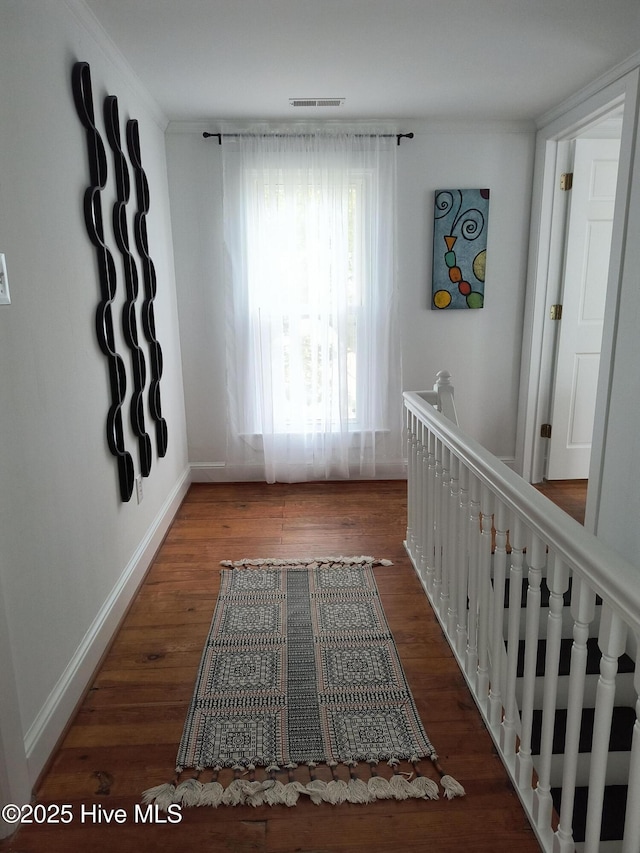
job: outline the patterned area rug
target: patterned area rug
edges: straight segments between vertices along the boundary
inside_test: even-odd
[[[174,803],[185,805],[294,804],[303,794],[316,802],[370,802],[376,799],[439,798],[437,781],[420,773],[420,759],[429,759],[448,798],[465,794],[461,786],[443,772],[418,715],[380,601],[372,566],[392,563],[367,557],[292,560],[257,560],[223,563],[220,592],[177,755],[176,778],[143,793],[143,800],[165,808]],[[223,768],[233,768],[234,777],[224,788],[218,778]],[[308,771],[308,781],[300,782],[299,766]]]

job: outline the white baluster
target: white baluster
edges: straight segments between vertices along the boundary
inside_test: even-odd
[[[481,514],[482,522],[480,542],[480,557],[478,594],[479,606],[478,637],[478,696],[485,713],[489,690],[489,634],[491,599],[491,581],[492,531],[492,511],[493,495],[484,484],[481,489]]]
[[[516,691],[518,652],[522,603],[523,547],[523,526],[519,518],[513,518],[510,527],[511,560],[510,571],[508,621],[507,666],[505,713],[501,728],[500,739],[500,745],[505,755],[510,757],[515,754],[516,736],[516,716],[517,712]]]
[[[503,706],[501,689],[502,663],[504,652],[504,599],[507,555],[506,548],[506,524],[507,513],[504,504],[497,500],[494,516],[495,538],[495,548],[493,560],[493,603],[491,629],[491,682],[489,700],[489,724],[496,729],[501,724]]]
[[[435,443],[435,458],[434,507],[435,520],[434,529],[434,567],[432,600],[436,609],[439,611],[440,594],[442,583],[442,539],[443,535],[442,524],[442,459],[443,449],[442,442],[436,438]]]
[[[436,513],[436,463],[435,450],[436,440],[433,432],[429,431],[427,446],[427,458],[428,462],[427,473],[427,495],[426,506],[427,510],[426,523],[426,542],[423,556],[426,560],[426,573],[427,589],[433,602],[433,594],[435,575],[435,535]]]
[[[427,425],[423,424],[422,442],[423,446],[420,486],[418,491],[419,497],[418,499],[421,507],[421,548],[419,560],[417,564],[419,574],[426,588],[427,580],[427,575],[429,539],[428,533],[430,514],[428,491],[428,469],[429,443],[430,437]]]
[[[420,541],[419,553],[415,564],[422,582],[426,585],[427,575],[427,560],[425,552],[427,535],[427,525],[429,517],[429,508],[427,504],[428,497],[427,490],[427,464],[429,437],[429,431],[426,424],[421,423],[422,431],[421,437],[422,445],[422,453],[420,459],[420,468],[418,474],[418,483],[416,487],[417,500],[420,507],[418,518],[419,537]]]
[[[531,752],[531,741],[537,654],[539,633],[540,607],[540,587],[543,568],[545,564],[545,544],[538,536],[532,535],[528,555],[529,564],[525,632],[525,645],[520,744],[516,758],[516,777],[519,788],[526,790],[531,788],[533,767]]]
[[[425,452],[424,439],[426,428],[423,422],[418,420],[416,432],[416,459],[414,496],[416,509],[414,531],[415,544],[414,553],[414,564],[419,568],[422,562],[422,555],[424,543],[425,514],[423,500],[423,485]]]
[[[553,853],[573,853],[574,849],[573,833],[572,829],[580,735],[584,702],[584,690],[587,661],[587,641],[589,634],[589,624],[593,621],[595,608],[595,594],[584,581],[574,574],[571,601],[571,613],[574,620],[567,712],[567,721],[563,761],[562,798],[559,825],[554,837]]]
[[[609,744],[614,703],[616,679],[618,668],[618,658],[625,651],[626,627],[622,621],[607,605],[603,603],[598,643],[602,654],[600,662],[600,674],[597,687],[593,736],[590,767],[584,852],[595,853],[599,850],[602,814]]]
[[[457,589],[458,597],[457,614],[458,620],[456,646],[457,653],[460,660],[464,658],[467,642],[468,575],[469,553],[468,543],[469,527],[469,470],[463,463],[460,467],[460,495],[458,511],[458,578]]]
[[[637,853],[640,849],[640,809],[638,805],[640,801],[640,699],[636,698],[636,720],[634,724],[628,783],[628,789],[622,853]],[[636,696],[640,698],[640,664],[637,660],[634,678],[634,685]],[[636,637],[636,648],[640,648],[638,637]]]
[[[459,514],[460,491],[459,482],[459,461],[455,454],[450,452],[450,477],[448,555],[449,559],[449,593],[447,617],[446,621],[448,634],[451,641],[454,645],[456,640],[458,596],[457,592],[459,568]]]
[[[413,432],[414,421],[415,417],[409,409],[406,409],[406,434],[407,456],[407,515],[406,548],[413,557],[413,526],[415,510],[415,460],[413,452],[414,437]]]
[[[470,473],[469,478],[470,493],[468,533],[469,555],[469,576],[468,595],[469,599],[468,612],[468,636],[466,654],[466,670],[467,676],[477,694],[478,638],[478,604],[480,553],[480,483],[474,475]]]
[[[562,613],[564,605],[563,596],[568,588],[569,573],[565,564],[556,556],[550,567],[547,579],[547,583],[550,591],[544,678],[543,709],[540,757],[538,764],[538,780],[533,803],[533,811],[536,824],[543,833],[550,829],[553,810],[550,779],[557,698],[559,660],[562,635]]]
[[[449,598],[451,563],[451,555],[449,551],[450,537],[450,500],[451,480],[450,476],[451,460],[451,451],[443,445],[442,452],[442,464],[441,497],[440,505],[441,509],[441,546],[442,550],[441,569],[441,585],[437,604],[441,619],[445,625],[449,606]]]

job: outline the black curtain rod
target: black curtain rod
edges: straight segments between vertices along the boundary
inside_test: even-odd
[[[414,132],[393,134],[355,134],[356,137],[364,137],[373,138],[377,137],[388,138],[395,136],[398,147],[403,138],[414,139]],[[219,145],[221,145],[223,136],[238,138],[245,135],[253,135],[250,133],[245,134],[241,133],[234,133],[228,134],[203,132],[203,138],[217,137]],[[277,133],[272,135],[278,137],[283,137],[292,136],[298,138],[312,135],[310,134],[291,134]],[[269,134],[259,134],[264,136]]]

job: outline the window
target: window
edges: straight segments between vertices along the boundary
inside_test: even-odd
[[[247,229],[249,311],[253,328],[259,329],[260,354],[254,363],[269,363],[271,378],[269,392],[273,401],[273,430],[284,433],[321,426],[329,431],[338,430],[345,419],[354,427],[367,425],[366,383],[358,383],[359,372],[365,375],[363,343],[366,339],[366,313],[362,309],[367,296],[367,260],[363,220],[367,197],[367,175],[352,176],[344,190],[343,209],[337,222],[331,202],[326,199],[319,176],[298,169],[287,175],[268,175],[252,170],[247,196],[249,205],[261,209],[261,215],[250,218]],[[261,433],[259,397],[266,392],[257,374],[247,390],[258,398],[247,410],[259,417],[243,424],[245,432]],[[293,192],[285,194],[285,185]]]
[[[237,436],[262,436],[265,459],[273,451],[312,470],[326,462],[332,471],[337,453],[343,473],[352,468],[353,459],[375,456],[376,433],[399,428],[393,411],[400,408],[399,352],[392,352],[394,308],[393,163],[382,169],[380,154],[358,139],[333,134],[327,139],[293,137],[292,142],[267,138],[265,147],[251,136],[248,145],[228,155],[225,164],[225,235],[230,264],[230,328],[235,331],[230,357],[230,380],[235,384],[229,400]]]

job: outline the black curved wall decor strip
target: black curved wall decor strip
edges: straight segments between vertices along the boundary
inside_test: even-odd
[[[139,129],[137,120],[130,119],[127,123],[127,145],[129,156],[135,172],[138,210],[134,219],[135,240],[142,262],[145,297],[142,307],[142,324],[149,345],[151,378],[149,393],[149,407],[152,417],[155,421],[157,453],[161,458],[167,453],[167,422],[162,416],[160,386],[163,369],[162,351],[155,334],[154,300],[157,288],[155,268],[149,255],[146,222],[146,218],[149,208],[149,190],[147,178],[142,166],[140,148]]]
[[[122,312],[122,326],[124,338],[131,352],[133,387],[130,409],[130,420],[132,429],[138,440],[141,475],[147,477],[151,469],[152,461],[151,440],[145,428],[145,421],[143,393],[146,381],[146,364],[144,354],[138,343],[136,305],[139,289],[137,267],[133,256],[130,252],[126,206],[130,196],[130,183],[128,166],[121,144],[118,102],[116,96],[108,96],[104,103],[104,115],[107,137],[114,156],[114,166],[116,186],[116,201],[113,207],[113,229],[117,246],[122,256],[126,297]]]
[[[129,501],[132,495],[135,479],[133,459],[125,447],[122,418],[122,408],[126,392],[126,371],[124,363],[116,350],[115,345],[111,304],[116,294],[116,270],[113,258],[104,241],[104,235],[100,192],[107,184],[107,165],[105,148],[101,137],[95,125],[90,69],[87,62],[76,62],[72,71],[72,88],[76,109],[81,122],[86,130],[90,183],[85,192],[84,201],[84,216],[88,235],[96,250],[101,298],[96,314],[96,331],[99,345],[107,360],[110,380],[111,402],[107,417],[106,433],[109,449],[117,460],[121,500]]]

